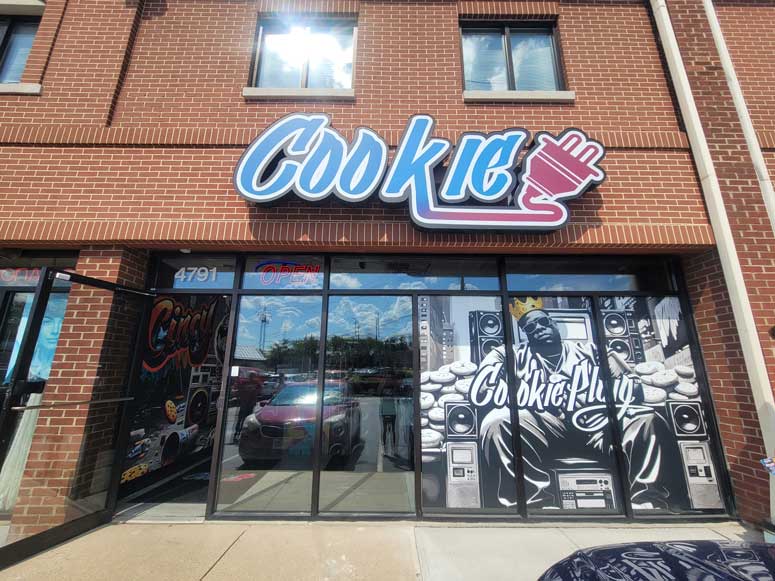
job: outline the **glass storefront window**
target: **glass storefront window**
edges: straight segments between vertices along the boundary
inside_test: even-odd
[[[202,257],[191,255],[175,257],[163,257],[159,258],[155,288],[164,289],[231,289],[233,285],[236,261],[235,257]]]
[[[496,260],[481,258],[477,259],[461,258],[450,259],[437,257],[423,258],[401,256],[393,258],[369,258],[365,257],[351,258],[336,257],[332,259],[330,287],[335,290],[460,290],[499,290]]]
[[[218,494],[218,509],[229,512],[311,512],[312,458],[318,411],[318,369],[322,298],[318,296],[276,296],[243,296],[240,301],[237,334],[230,375],[224,449]]]
[[[501,298],[496,296],[418,296],[421,382],[420,408],[423,510],[430,512],[442,512],[451,510],[516,512],[517,492],[513,458],[508,457],[512,449],[510,415],[505,359],[505,337]]]
[[[595,338],[591,299],[584,297],[540,297],[520,296],[511,298],[508,306],[513,327],[516,374],[516,402],[522,445],[525,496],[529,514],[565,511],[577,513],[623,513],[615,459],[612,453],[613,435],[608,412],[608,398],[601,375],[598,347]],[[504,420],[495,433],[511,434],[510,421]],[[502,460],[505,467],[509,467],[512,456],[507,454]],[[647,437],[640,444],[648,444]]]
[[[338,296],[330,298],[326,347],[326,373],[323,406],[323,443],[322,447],[319,508],[321,512],[350,512],[409,513],[415,510],[414,485],[413,379],[412,336],[412,299],[406,296],[374,297]]]
[[[280,289],[303,290],[322,289],[324,277],[323,268],[323,260],[319,257],[293,256],[285,256],[281,258],[263,257],[249,258],[246,262],[242,287],[248,289]]]
[[[714,448],[711,441],[707,415],[701,396],[700,379],[690,347],[690,333],[678,298],[673,296],[629,297],[621,296],[599,298],[609,367],[613,383],[611,390],[616,395],[617,413],[626,459],[632,505],[635,513],[684,513],[696,510],[723,510]]]
[[[595,257],[591,259],[570,259],[549,257],[541,260],[528,260],[521,258],[506,258],[506,275],[508,290],[519,292],[597,292],[654,290],[658,291],[673,290],[673,285],[667,265],[663,262],[629,257],[616,258],[606,257]]]

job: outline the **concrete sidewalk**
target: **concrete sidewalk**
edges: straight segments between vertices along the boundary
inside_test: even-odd
[[[490,581],[532,581],[553,563],[577,549],[604,544],[654,540],[707,539],[760,541],[762,536],[735,523],[674,525],[562,523],[562,527],[543,524],[458,524],[418,522],[286,522],[234,523],[211,522],[192,524],[146,524],[114,523],[82,536],[1,572],[0,580],[58,580],[108,579],[112,581],[138,581],[147,579],[224,581],[251,580],[402,580],[445,581],[486,579]]]

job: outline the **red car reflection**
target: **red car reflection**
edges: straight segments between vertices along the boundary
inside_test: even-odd
[[[243,425],[239,441],[239,454],[245,464],[271,460],[276,460],[294,456],[300,457],[312,455],[317,411],[317,384],[310,382],[285,384],[268,402],[261,402],[252,414],[247,417]],[[349,457],[360,441],[361,423],[361,414],[359,403],[350,396],[346,385],[338,383],[326,383],[324,394],[323,429],[323,448],[329,456]]]

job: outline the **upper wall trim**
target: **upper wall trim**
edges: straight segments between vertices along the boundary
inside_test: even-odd
[[[227,128],[148,128],[57,125],[7,125],[0,127],[0,145],[75,146],[153,146],[166,147],[185,146],[208,147],[247,147],[265,127],[231,129]],[[605,145],[607,149],[656,149],[689,150],[688,140],[685,133],[677,131],[600,131],[588,130],[589,136]],[[380,131],[390,147],[397,146],[403,130]],[[456,142],[463,131],[435,130],[436,136]],[[561,131],[563,127],[540,127],[533,130]],[[352,138],[352,131],[341,131],[346,138]]]

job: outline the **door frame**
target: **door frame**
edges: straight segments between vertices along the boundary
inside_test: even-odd
[[[23,378],[27,377],[50,294],[68,292],[70,289],[54,289],[54,280],[71,282],[104,290],[143,297],[153,297],[150,292],[78,274],[63,268],[44,267],[40,267],[40,276],[34,292],[29,318],[22,337],[10,384],[1,405],[0,414],[0,466],[4,462],[16,423],[11,421],[15,406],[27,383]],[[4,568],[111,521],[115,507],[116,473],[121,464],[120,444],[121,430],[114,432],[116,443],[116,452],[107,489],[106,507],[92,513],[56,526],[31,536],[0,547],[0,568]],[[117,403],[122,403],[122,410],[116,415],[123,417],[130,397],[121,397]],[[141,327],[137,326],[135,334],[128,343],[130,349],[134,348]],[[147,303],[143,308],[143,318],[147,312]],[[125,380],[131,376],[126,375]]]

